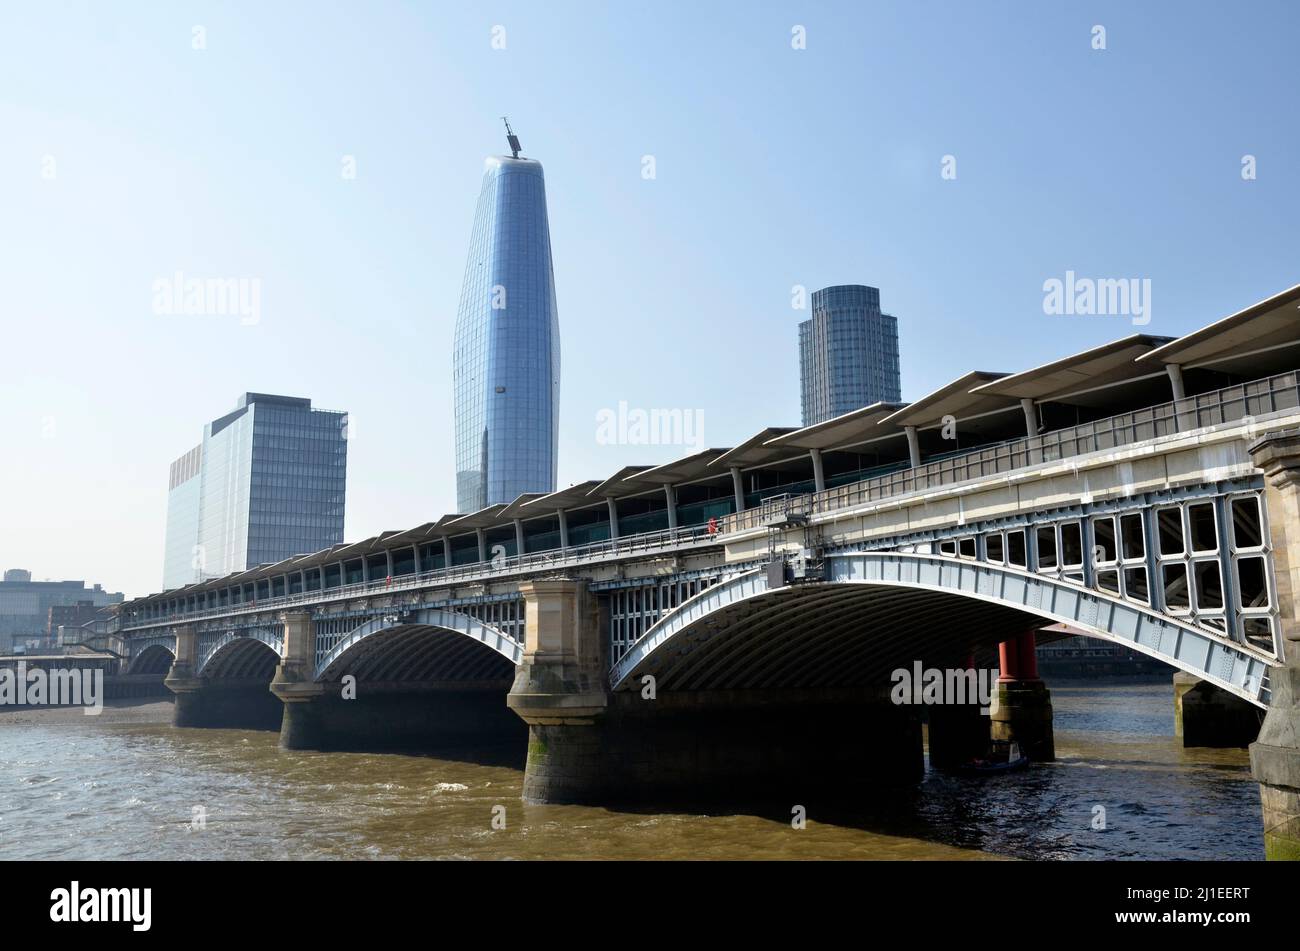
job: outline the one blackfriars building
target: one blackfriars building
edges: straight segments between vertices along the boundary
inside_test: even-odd
[[[557,474],[560,373],[560,340],[543,170],[539,161],[517,157],[517,140],[512,138],[515,156],[488,157],[477,205],[456,323],[453,369],[455,418],[457,510],[470,513],[494,504],[510,502],[523,493],[555,491]]]
[[[802,421],[806,427],[876,402],[900,402],[901,392],[897,319],[881,312],[878,288],[861,285],[836,285],[817,290],[811,296],[811,317],[799,325]]]
[[[165,590],[327,548],[343,541],[347,456],[346,413],[313,409],[309,399],[253,393],[241,395],[233,411],[205,425],[203,441],[173,463],[170,469],[163,583]]]

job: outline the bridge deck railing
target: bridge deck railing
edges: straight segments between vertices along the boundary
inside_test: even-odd
[[[1300,407],[1300,371],[1292,371],[1036,436],[1015,439],[815,493],[778,497],[720,520],[720,532],[727,534],[764,527],[783,514],[808,516],[1013,471],[1035,465],[1139,443],[1159,437]]]
[[[370,595],[399,592],[486,579],[508,573],[543,571],[572,564],[718,542],[717,533],[709,533],[706,526],[691,526],[663,530],[516,556],[503,556],[487,562],[476,562],[415,574],[408,574],[266,599],[239,602],[205,610],[151,619],[123,619],[121,630],[224,617],[245,612],[288,609]]]

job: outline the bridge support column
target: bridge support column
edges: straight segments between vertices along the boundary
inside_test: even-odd
[[[928,744],[930,763],[933,768],[947,769],[962,765],[976,758],[986,758],[989,754],[991,735],[990,715],[986,707],[982,713],[979,702],[969,702],[962,704],[938,704],[928,707]],[[966,665],[966,670],[975,670],[972,658]]]
[[[600,720],[608,703],[605,674],[603,633],[598,599],[588,592],[584,580],[557,579],[526,582],[519,587],[525,599],[525,652],[506,703],[530,727],[523,796],[526,802],[590,802],[599,799],[603,790]]]
[[[1179,671],[1173,677],[1175,700],[1175,734],[1180,740],[1183,747],[1245,748],[1255,740],[1260,730],[1260,712],[1257,707],[1195,676]]]
[[[269,689],[283,704],[280,737],[280,747],[287,749],[319,749],[323,747],[323,733],[320,708],[316,702],[324,693],[324,686],[315,682],[315,626],[310,614],[303,612],[286,612],[280,616],[284,626],[284,647],[281,662],[277,667]]]
[[[197,633],[193,625],[184,625],[175,629],[176,641],[176,650],[172,666],[164,679],[164,684],[175,696],[173,715],[173,725],[177,727],[201,726],[200,693],[204,683],[194,674],[197,663]]]
[[[1259,783],[1264,826],[1265,855],[1266,859],[1300,861],[1300,429],[1266,434],[1250,447],[1253,463],[1265,472],[1266,486],[1264,498],[1270,532],[1284,656],[1279,665],[1270,669],[1270,704],[1256,742],[1250,746],[1252,773]]]
[[[1032,630],[1013,637],[999,645],[1001,674],[997,683],[990,712],[991,739],[995,741],[1016,742],[1024,754],[1034,761],[1050,761],[1055,759],[1052,708],[1049,690],[1038,675],[1036,659],[1036,634]]]

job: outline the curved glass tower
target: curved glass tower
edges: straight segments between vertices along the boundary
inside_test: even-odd
[[[469,513],[493,504],[512,501],[524,492],[554,492],[557,472],[560,345],[543,171],[538,161],[500,156],[488,158],[477,206],[457,318],[453,364],[458,511]]]
[[[802,419],[804,426],[809,426],[876,402],[900,402],[901,396],[897,318],[881,311],[878,288],[862,285],[837,285],[816,290],[811,296],[812,316],[799,325]]]

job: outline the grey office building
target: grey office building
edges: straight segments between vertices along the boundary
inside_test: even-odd
[[[51,608],[87,603],[95,607],[121,603],[124,594],[105,592],[99,584],[87,589],[84,581],[33,581],[29,570],[11,569],[5,571],[0,582],[0,652],[29,643],[46,641]]]
[[[473,512],[494,504],[512,501],[523,493],[555,491],[557,472],[560,372],[560,339],[542,164],[534,160],[500,156],[487,159],[473,226],[456,325],[453,363],[457,502],[459,512]]]
[[[900,402],[901,392],[897,319],[880,310],[879,289],[861,285],[837,285],[815,291],[811,298],[812,316],[799,324],[802,420],[805,427],[876,402]]]
[[[343,541],[347,450],[345,413],[312,408],[310,399],[248,393],[239,398],[235,410],[206,425],[202,442],[176,460],[170,468],[163,586],[168,589],[329,547]]]

